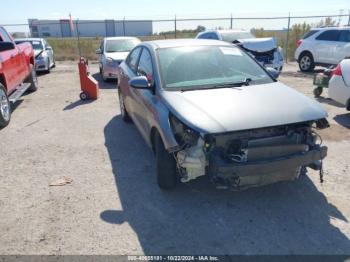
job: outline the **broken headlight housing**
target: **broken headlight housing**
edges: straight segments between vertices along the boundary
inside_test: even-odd
[[[196,145],[200,135],[197,131],[195,131],[182,122],[176,117],[172,114],[170,112],[169,117],[169,119],[170,125],[174,134],[175,138],[177,142],[181,148],[185,148],[190,147]]]

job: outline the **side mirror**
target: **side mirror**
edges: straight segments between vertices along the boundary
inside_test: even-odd
[[[279,76],[280,72],[277,70],[271,67],[266,67],[266,70],[272,78],[277,79]]]
[[[11,42],[0,42],[0,52],[5,51],[11,50],[15,49],[15,44]]]
[[[99,48],[98,49],[97,48],[95,52],[97,53],[95,54],[102,54],[102,50]]]
[[[52,49],[52,47],[48,46],[50,47],[46,47],[47,52],[48,51],[51,51]]]
[[[144,76],[137,76],[139,77],[135,77],[130,80],[129,81],[129,85],[134,88],[137,89],[150,89],[150,85],[146,77]]]

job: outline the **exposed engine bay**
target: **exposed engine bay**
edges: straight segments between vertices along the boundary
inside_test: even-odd
[[[174,154],[182,182],[187,182],[201,176],[208,175],[213,183],[219,188],[230,188],[239,190],[251,187],[269,184],[281,181],[285,181],[297,179],[301,174],[305,173],[307,167],[322,171],[322,160],[327,154],[327,147],[322,146],[322,141],[315,130],[315,122],[311,122],[273,127],[217,134],[202,135],[187,127],[175,118],[170,118],[171,125],[176,139],[180,145],[180,149]],[[323,124],[317,123],[318,128]]]

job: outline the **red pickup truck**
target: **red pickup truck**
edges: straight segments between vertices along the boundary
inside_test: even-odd
[[[6,126],[10,122],[11,114],[11,103],[13,103],[20,98],[25,91],[36,91],[38,86],[34,63],[35,63],[34,52],[30,43],[24,43],[16,45],[12,38],[3,27],[0,26],[0,128]]]

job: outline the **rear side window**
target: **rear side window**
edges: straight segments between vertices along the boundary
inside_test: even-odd
[[[316,40],[333,41],[338,41],[339,37],[339,30],[329,30],[327,31],[326,31],[320,34],[316,39]]]
[[[137,69],[137,64],[141,49],[139,46],[138,48],[134,49],[129,55],[126,61],[126,63],[130,68],[130,69],[136,73]]]
[[[302,39],[306,39],[310,37],[320,31],[318,30],[312,30],[310,31],[305,34],[304,35],[302,38]]]
[[[350,42],[350,30],[345,30],[340,32],[339,41],[344,42]]]
[[[12,40],[5,30],[1,27],[0,28],[0,41],[7,42],[12,42]]]

